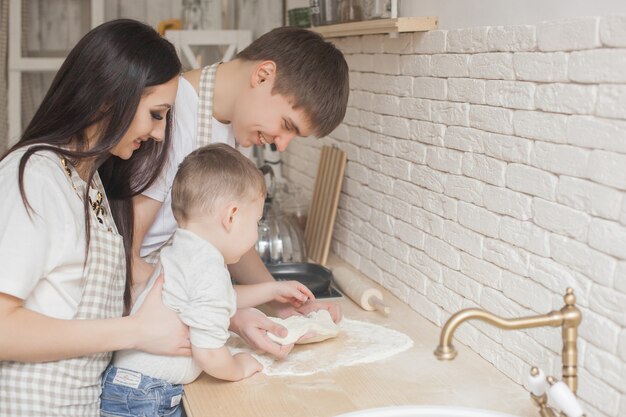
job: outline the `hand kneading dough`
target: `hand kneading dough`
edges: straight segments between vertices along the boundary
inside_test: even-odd
[[[292,316],[286,319],[271,317],[269,318],[277,323],[282,325],[287,328],[288,332],[287,336],[283,338],[278,337],[269,332],[267,334],[270,339],[282,345],[293,344],[291,343],[304,344],[319,342],[337,336],[340,331],[340,327],[334,323],[328,311],[326,310],[319,310],[304,316]],[[308,332],[314,332],[316,336],[300,341],[299,339]]]

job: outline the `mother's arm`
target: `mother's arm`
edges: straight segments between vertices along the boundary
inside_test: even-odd
[[[136,349],[156,354],[175,355],[191,355],[188,328],[181,323],[176,312],[164,306],[161,300],[162,280],[160,278],[151,290],[142,307],[135,315],[109,319],[87,320],[66,320],[52,318],[24,308],[23,300],[0,292],[0,357],[0,361],[7,360],[25,362],[39,362],[66,359],[97,353],[126,349]]]

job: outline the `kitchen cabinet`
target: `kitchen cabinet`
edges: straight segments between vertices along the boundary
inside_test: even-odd
[[[392,309],[388,317],[378,312],[366,312],[345,297],[335,300],[341,305],[345,317],[375,323],[405,333],[413,339],[414,347],[382,361],[339,368],[306,376],[268,376],[260,373],[239,382],[220,381],[203,374],[194,382],[185,387],[184,403],[188,417],[218,416],[231,417],[248,417],[313,416],[328,417],[356,410],[395,405],[451,405],[478,408],[510,413],[522,417],[535,417],[537,413],[525,389],[506,377],[474,352],[457,342],[459,356],[453,361],[438,362],[433,353],[439,338],[440,328],[422,317],[397,298],[383,290],[385,301]],[[331,256],[328,263],[330,268],[346,264],[338,258]],[[314,345],[302,345],[294,349],[315,349]]]

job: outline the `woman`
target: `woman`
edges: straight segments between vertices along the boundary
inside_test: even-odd
[[[100,376],[108,364],[112,351],[132,348],[158,354],[190,354],[187,330],[160,301],[160,286],[155,287],[138,315],[122,317],[130,302],[131,281],[128,276],[133,220],[130,199],[150,186],[163,166],[167,153],[170,134],[169,129],[181,66],[173,46],[148,26],[132,20],[118,20],[103,24],[88,33],[73,49],[58,72],[45,98],[20,140],[0,161],[0,266],[0,393],[0,416],[99,416]]]

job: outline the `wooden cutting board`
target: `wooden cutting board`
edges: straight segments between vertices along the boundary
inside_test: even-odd
[[[317,264],[325,265],[327,261],[339,199],[347,158],[346,153],[335,146],[324,146],[321,153],[312,200],[305,229],[305,241],[309,259]]]

